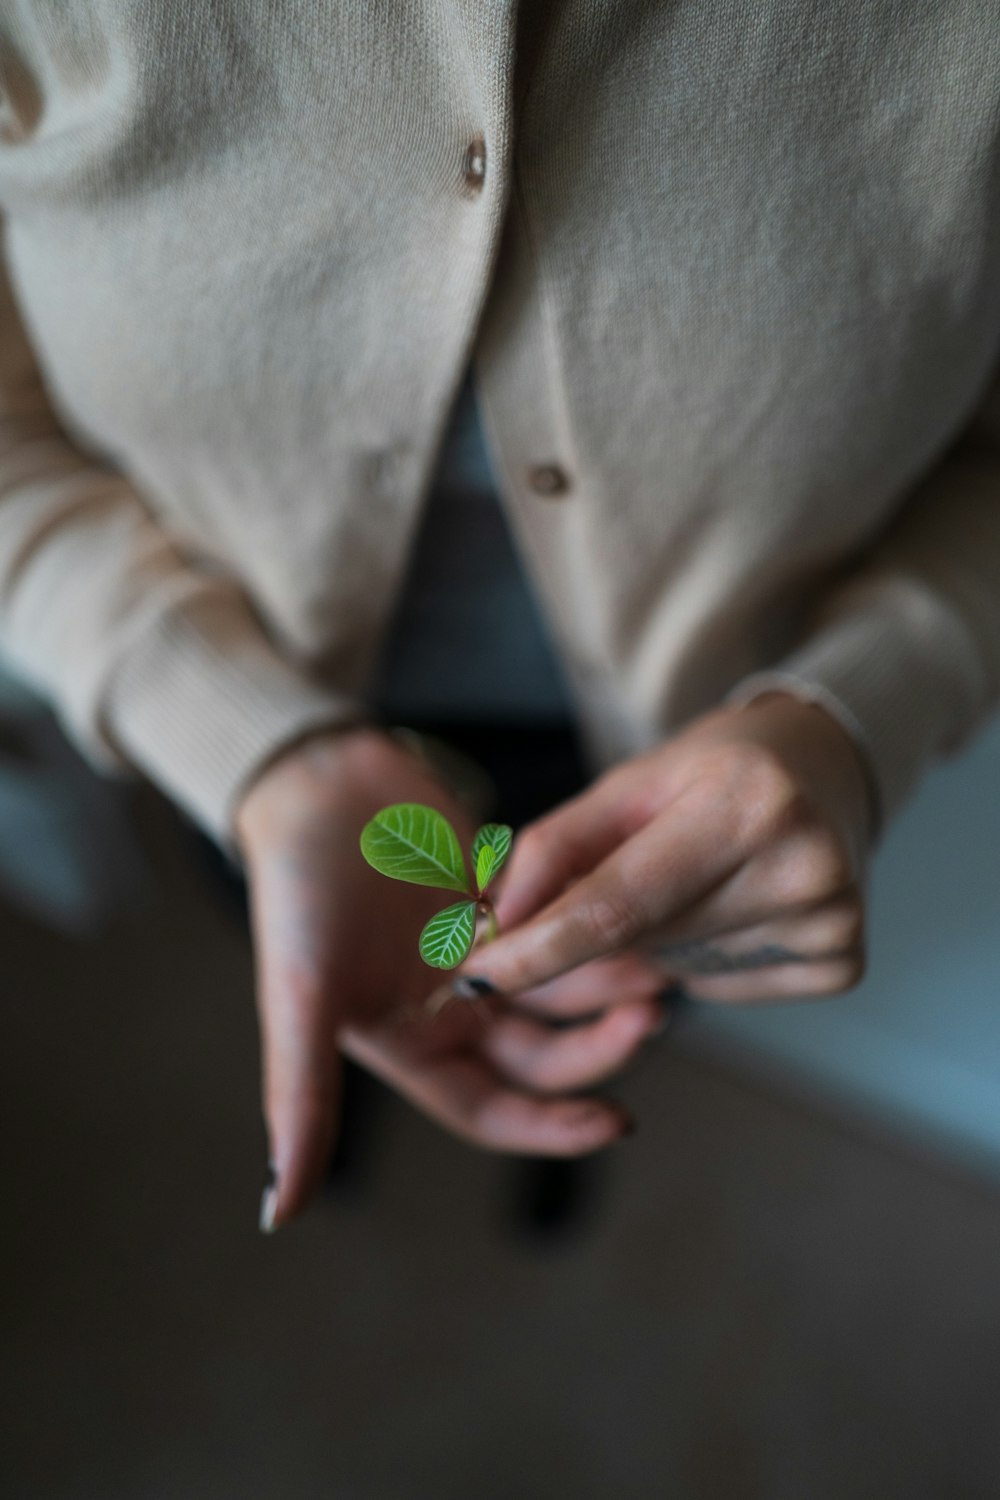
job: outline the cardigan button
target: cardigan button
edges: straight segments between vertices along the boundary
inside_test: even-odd
[[[484,183],[486,171],[486,144],[483,136],[478,136],[467,145],[464,159],[463,176],[466,188],[473,192],[481,191]]]
[[[529,469],[527,477],[530,488],[537,494],[547,497],[555,497],[566,493],[570,488],[570,480],[565,470],[557,463],[546,463],[533,466]]]

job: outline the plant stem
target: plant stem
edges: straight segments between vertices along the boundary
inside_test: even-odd
[[[478,903],[478,911],[486,917],[487,923],[485,932],[481,938],[481,942],[489,942],[496,938],[499,931],[493,904],[488,898],[481,898]]]

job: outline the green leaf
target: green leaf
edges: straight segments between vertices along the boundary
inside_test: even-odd
[[[492,823],[481,827],[475,837],[472,847],[472,859],[476,872],[478,890],[481,894],[488,884],[500,870],[506,859],[512,844],[513,832],[510,826]],[[483,862],[482,856],[485,850],[492,851],[492,862],[487,869]]]
[[[492,877],[497,861],[496,851],[490,844],[484,844],[479,851],[476,863],[476,880],[477,888],[480,893],[484,892]]]
[[[361,850],[368,863],[381,873],[391,878],[418,884],[469,893],[468,880],[458,839],[450,822],[434,809],[420,804],[402,803],[382,808],[361,832]]]
[[[464,901],[448,907],[431,919],[424,928],[420,936],[419,947],[421,956],[427,964],[440,969],[454,968],[464,959],[471,947],[475,931],[476,902]]]

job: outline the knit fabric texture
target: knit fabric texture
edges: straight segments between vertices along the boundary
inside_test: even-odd
[[[864,748],[887,820],[933,761],[964,744],[1000,694],[1000,435],[995,382],[1000,343],[1000,0],[929,0],[909,7],[850,0],[639,0],[627,6],[603,0],[394,0],[378,7],[298,0],[176,0],[168,5],[8,0],[0,12],[0,202],[5,280],[0,287],[0,639],[8,659],[46,692],[95,764],[149,774],[214,835],[226,839],[243,789],[267,759],[310,728],[363,718],[463,373],[472,364],[499,499],[572,697],[592,770],[651,746],[704,710],[778,686],[826,704]]]

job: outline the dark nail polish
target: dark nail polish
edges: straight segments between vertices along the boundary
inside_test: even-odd
[[[453,992],[457,998],[468,1000],[498,995],[498,991],[494,985],[485,979],[477,977],[461,976],[453,980],[452,984]]]
[[[684,1016],[692,1009],[695,1003],[683,984],[675,982],[665,987],[658,993],[657,998],[664,1010],[665,1018],[663,1025],[660,1030],[665,1029],[673,1020]]]
[[[260,1205],[259,1226],[261,1232],[269,1234],[277,1227],[274,1222],[277,1204],[278,1193],[277,1188],[278,1178],[276,1169],[272,1163],[268,1163],[267,1175]]]
[[[685,1001],[688,997],[684,986],[678,982],[673,982],[659,991],[656,998],[664,1005]]]

